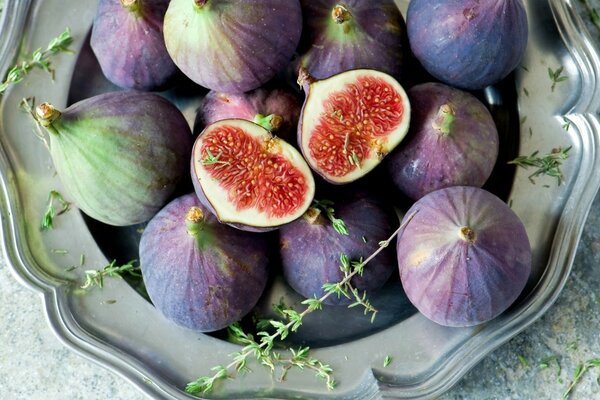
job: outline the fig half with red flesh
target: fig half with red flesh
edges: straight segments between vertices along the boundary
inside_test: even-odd
[[[303,86],[306,96],[300,119],[298,133],[299,146],[310,167],[330,183],[339,184],[349,183],[360,178],[377,166],[388,153],[398,145],[407,133],[410,119],[410,105],[406,93],[400,84],[390,75],[375,70],[359,69],[344,72],[323,80],[314,80],[305,69],[301,69],[297,83]]]
[[[290,222],[301,216],[309,207],[313,198],[315,184],[310,169],[300,154],[294,147],[255,123],[240,119],[229,119],[216,122],[205,128],[196,140],[192,153],[191,168],[193,183],[200,201],[208,207],[220,221],[245,230],[271,230]]]

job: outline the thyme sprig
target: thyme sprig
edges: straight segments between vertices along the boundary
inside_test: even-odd
[[[201,160],[202,165],[206,166],[209,165],[214,165],[216,164],[221,166],[230,165],[230,163],[231,162],[219,160],[222,155],[222,151],[219,151],[219,152],[216,156],[211,153],[210,149],[206,148],[206,154],[205,158]]]
[[[65,200],[61,194],[57,190],[53,190],[49,192],[46,210],[42,218],[41,227],[42,231],[53,229],[54,218],[68,211],[70,208],[71,203]],[[55,205],[57,202],[59,207],[58,211],[56,210]]]
[[[314,199],[313,202],[313,207],[321,210],[325,213],[327,218],[330,220],[335,231],[342,235],[349,235],[348,228],[343,220],[335,217],[335,211],[333,207],[335,205],[333,201],[327,200],[319,200]]]
[[[534,178],[541,175],[545,175],[556,178],[559,186],[563,181],[563,176],[560,169],[562,162],[568,158],[568,153],[573,146],[569,146],[563,149],[560,147],[553,149],[550,153],[540,156],[538,155],[540,151],[534,151],[530,156],[520,156],[507,163],[516,165],[526,169],[530,167],[536,168],[534,172],[528,177],[531,182],[535,183]]]
[[[112,260],[108,265],[99,270],[85,270],[85,281],[81,288],[86,290],[96,286],[100,288],[104,287],[104,277],[121,277],[126,274],[137,277],[141,277],[139,266],[134,266],[135,260],[129,261],[128,263],[121,265],[116,265],[116,260]]]
[[[45,50],[41,48],[36,49],[28,59],[21,62],[10,69],[7,74],[4,82],[0,83],[0,96],[4,93],[9,86],[16,84],[22,81],[29,72],[34,68],[40,68],[47,72],[54,78],[54,70],[51,64],[51,57],[56,54],[63,52],[73,52],[68,48],[72,42],[72,38],[68,27],[60,35],[51,40]]]
[[[551,87],[551,91],[554,92],[556,85],[560,82],[564,81],[568,79],[568,77],[563,75],[562,74],[564,68],[561,64],[556,70],[552,70],[549,66],[548,69],[548,74],[550,79],[552,83]]]
[[[578,365],[575,370],[574,375],[572,380],[563,394],[562,397],[563,400],[568,399],[575,386],[580,382],[586,371],[592,368],[596,367],[600,367],[600,358],[595,358],[597,359],[592,359]]]
[[[351,262],[347,256],[341,256],[341,269],[346,271],[342,280],[335,284],[328,284],[323,286],[325,293],[320,297],[309,298],[300,303],[306,307],[300,312],[293,309],[286,309],[280,306],[275,308],[279,314],[286,316],[286,321],[274,320],[262,321],[262,325],[268,324],[273,329],[272,333],[265,330],[257,332],[258,341],[251,335],[244,332],[237,323],[229,327],[229,333],[236,338],[237,342],[244,346],[240,351],[230,355],[233,359],[229,364],[216,366],[210,370],[214,372],[212,376],[202,376],[192,382],[188,383],[185,389],[187,393],[194,394],[206,393],[213,390],[215,383],[224,379],[235,377],[230,371],[242,373],[249,371],[247,365],[249,357],[254,356],[259,363],[274,371],[277,365],[282,366],[284,379],[288,370],[294,367],[313,370],[317,376],[325,380],[329,390],[333,389],[336,384],[331,366],[309,356],[309,348],[290,349],[291,357],[283,358],[280,353],[272,350],[276,339],[283,340],[292,332],[296,332],[302,324],[305,316],[322,308],[325,300],[331,296],[338,294],[339,290],[346,290],[352,278],[358,274],[362,274],[365,266],[385,248],[412,219],[418,211],[414,211],[407,217],[393,234],[387,240],[380,242],[386,246],[380,246],[367,259]],[[365,297],[361,296],[351,306],[369,304]]]

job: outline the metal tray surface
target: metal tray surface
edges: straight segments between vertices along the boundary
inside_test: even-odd
[[[500,127],[506,161],[517,154],[544,153],[555,147],[573,146],[562,170],[567,180],[561,186],[547,176],[530,183],[529,171],[500,165],[495,172],[498,185],[491,188],[505,199],[525,223],[533,251],[533,274],[518,302],[494,321],[472,328],[445,328],[428,321],[411,307],[393,281],[375,299],[383,308],[374,325],[355,311],[328,310],[308,321],[294,341],[311,344],[313,355],[333,366],[339,386],[331,392],[308,371],[292,371],[282,384],[260,365],[251,364],[252,373],[224,382],[209,398],[321,398],[349,399],[390,398],[419,399],[436,397],[448,389],[485,356],[531,324],[552,306],[568,277],[584,222],[600,183],[598,148],[600,129],[600,55],[575,8],[574,0],[526,1],[531,36],[523,64],[504,82],[479,93],[489,106]],[[8,0],[0,17],[0,77],[11,67],[19,50],[25,54],[42,45],[68,26],[72,32],[76,54],[60,54],[55,61],[55,81],[42,71],[33,71],[25,81],[9,90],[0,101],[0,168],[2,247],[17,280],[41,294],[50,326],[66,346],[121,375],[152,398],[179,399],[192,398],[183,391],[186,383],[210,372],[211,366],[229,363],[228,355],[239,348],[216,335],[200,334],[178,327],[165,320],[144,297],[123,279],[106,279],[104,289],[84,292],[79,289],[85,269],[103,267],[114,257],[135,251],[137,229],[106,228],[73,210],[60,216],[53,231],[42,233],[38,228],[50,190],[63,190],[45,146],[33,133],[29,116],[17,110],[21,98],[33,96],[61,108],[78,99],[112,88],[100,75],[86,40],[95,10],[95,0]],[[290,303],[300,301],[277,278],[258,306],[267,309],[283,292]],[[197,100],[193,93],[168,92],[192,123]],[[568,79],[551,88],[548,70],[562,66]],[[85,266],[71,270],[69,266],[79,264],[80,254],[85,254]],[[395,359],[386,369],[381,365],[387,354]],[[404,16],[409,1],[396,0]],[[52,249],[68,249],[67,255]]]

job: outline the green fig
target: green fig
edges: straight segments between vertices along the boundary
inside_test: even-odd
[[[131,91],[106,93],[86,99],[72,105],[61,112],[48,103],[39,104],[35,111],[36,119],[48,132],[50,153],[58,175],[71,199],[84,213],[97,220],[110,225],[125,226],[147,221],[166,204],[182,177],[186,174],[191,153],[192,137],[189,125],[179,110],[166,99],[156,94]]]

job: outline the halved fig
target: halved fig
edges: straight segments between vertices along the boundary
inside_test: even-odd
[[[309,207],[313,198],[315,184],[310,169],[298,151],[292,146],[255,123],[241,119],[229,119],[215,122],[204,129],[196,140],[192,153],[191,168],[193,183],[200,201],[211,210],[220,221],[242,229],[255,231],[272,230],[301,216]]]
[[[316,80],[308,74],[307,70],[302,68],[299,75],[298,82],[304,89],[306,96],[299,123],[298,134],[299,146],[310,167],[330,183],[339,184],[348,183],[360,178],[377,166],[388,153],[398,145],[407,133],[410,119],[410,107],[408,98],[402,86],[390,75],[375,70],[359,69],[344,72],[323,80]]]

